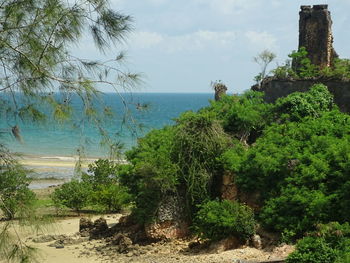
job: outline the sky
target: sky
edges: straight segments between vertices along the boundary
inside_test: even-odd
[[[228,93],[240,93],[250,88],[254,83],[253,79],[259,72],[259,66],[252,59],[266,48],[277,55],[277,59],[271,64],[271,68],[282,64],[287,59],[287,55],[298,47],[298,26],[300,5],[327,4],[332,16],[333,26],[334,46],[340,57],[350,57],[349,51],[350,47],[350,0],[325,0],[321,1],[299,0],[110,0],[113,9],[132,16],[134,20],[134,31],[127,37],[127,44],[108,51],[105,55],[101,56],[89,38],[84,37],[79,46],[73,50],[74,54],[84,58],[99,59],[114,57],[118,50],[125,50],[127,54],[127,67],[134,72],[142,73],[144,82],[137,91],[142,92],[164,92],[209,93],[213,92],[210,82],[220,80],[228,86]]]

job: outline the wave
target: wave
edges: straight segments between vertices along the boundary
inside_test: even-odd
[[[43,159],[51,159],[65,161],[77,161],[78,158],[77,157],[61,156],[42,156],[38,158]]]

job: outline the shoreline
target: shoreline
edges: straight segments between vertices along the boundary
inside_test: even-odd
[[[32,155],[25,154],[20,156],[16,158],[18,162],[26,168],[32,171],[32,175],[33,180],[30,185],[30,189],[41,189],[58,185],[68,181],[74,176],[76,165],[79,160],[79,156],[64,156]],[[88,166],[92,163],[99,159],[99,157],[87,157],[81,159],[81,169],[83,172],[87,172]],[[119,163],[124,164],[128,162],[125,159],[118,161]]]

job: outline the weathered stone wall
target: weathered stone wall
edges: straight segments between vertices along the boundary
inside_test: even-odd
[[[185,208],[185,200],[184,195],[178,195],[170,193],[164,197],[159,204],[156,215],[155,221],[145,226],[146,237],[153,239],[172,239],[183,238],[187,236],[189,232],[189,225],[185,216],[186,215]]]
[[[313,7],[309,6],[301,6],[299,25],[299,47],[305,47],[308,52],[308,56],[310,59],[312,64],[318,65],[322,68],[326,67],[330,67],[333,63],[334,57],[337,57],[336,53],[333,48],[332,22],[330,13],[327,5],[314,5]]]
[[[281,97],[285,97],[294,92],[304,92],[308,90],[313,85],[317,83],[321,83],[327,86],[330,92],[333,94],[335,102],[343,112],[350,113],[350,81],[328,80],[282,80],[266,79],[262,84],[261,88],[257,90],[257,87],[252,87],[253,90],[264,91],[265,93],[265,101],[270,103],[274,102]]]

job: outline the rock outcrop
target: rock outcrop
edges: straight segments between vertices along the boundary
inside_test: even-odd
[[[156,217],[154,222],[146,225],[145,228],[146,235],[151,239],[172,239],[183,238],[187,236],[189,232],[188,224],[186,219],[184,218],[185,212],[184,207],[185,201],[183,197],[178,194],[169,193],[167,196],[165,196],[158,206]]]

